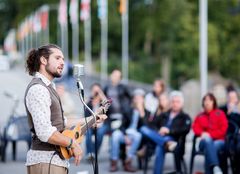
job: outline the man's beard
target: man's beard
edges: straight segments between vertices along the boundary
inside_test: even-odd
[[[54,72],[51,72],[50,67],[49,69],[49,65],[47,62],[46,68],[45,68],[47,73],[49,73],[51,75],[55,78],[59,78],[63,75],[57,72],[58,71]]]

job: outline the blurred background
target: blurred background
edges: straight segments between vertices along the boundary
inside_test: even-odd
[[[129,7],[128,15],[129,25],[129,79],[147,83],[151,83],[157,76],[165,78],[169,86],[175,87],[179,87],[185,82],[191,79],[199,80],[199,5],[198,1],[190,0],[129,0]],[[84,61],[84,47],[85,43],[84,34],[84,16],[80,19],[82,5],[78,11],[79,14],[71,14],[78,16],[75,22],[71,20],[71,15],[69,8],[71,1],[67,1],[66,11],[63,7],[59,16],[59,0],[39,0],[35,1],[23,0],[1,0],[0,5],[1,11],[0,42],[2,46],[2,51],[14,59],[14,51],[22,55],[18,57],[22,62],[28,49],[42,44],[47,41],[61,45],[61,26],[66,24],[67,36],[65,50],[66,58],[70,60],[74,60],[74,56],[72,50],[74,43],[72,37],[76,22],[79,28],[79,33],[77,38],[79,41],[78,47],[79,55],[75,60],[80,61]],[[210,0],[208,3],[208,64],[209,75],[216,76],[223,78],[234,83],[238,83],[239,79],[238,71],[240,58],[238,45],[239,37],[239,11],[240,5],[238,0]],[[120,11],[121,0],[114,1],[108,1],[107,9],[103,9],[102,19],[107,15],[107,50],[108,54],[107,61],[108,62],[107,69],[108,73],[117,68],[121,69],[122,37],[122,14]],[[100,8],[106,8],[98,6],[98,0],[93,0],[90,5],[91,33],[91,53],[93,70],[97,72],[101,72],[101,27]],[[59,23],[58,18],[60,15],[64,20]]]
[[[10,0],[0,0],[0,94],[1,98],[0,103],[2,115],[0,121],[2,130],[8,119],[15,102],[18,98],[22,101],[25,88],[30,78],[25,72],[24,66],[27,53],[32,48],[36,48],[47,43],[53,43],[58,45],[62,48],[65,58],[66,77],[71,74],[72,65],[80,63],[85,65],[86,76],[84,80],[87,96],[89,95],[91,83],[98,82],[104,86],[108,80],[108,76],[115,69],[122,70],[123,82],[131,89],[140,87],[148,92],[152,90],[152,84],[157,77],[163,79],[169,91],[176,88],[183,92],[185,99],[185,108],[192,118],[201,110],[201,96],[211,90],[216,96],[219,105],[226,103],[226,87],[233,87],[239,92],[240,47],[239,43],[240,37],[240,0],[234,0],[113,0]],[[76,92],[75,81],[69,77],[62,80],[77,105],[81,105]],[[22,151],[19,166],[21,172],[23,165],[25,150]],[[25,113],[24,107],[20,106],[20,115]],[[82,108],[78,107],[75,112],[82,113]],[[9,168],[5,167],[7,174]],[[4,173],[1,169],[0,173]]]

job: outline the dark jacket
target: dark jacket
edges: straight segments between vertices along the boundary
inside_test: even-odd
[[[120,103],[121,110],[124,112],[126,112],[128,109],[130,105],[131,97],[131,96],[126,86],[122,84],[118,84],[120,85],[117,85],[118,94],[118,98]],[[106,86],[103,91],[106,96],[108,97],[107,95],[109,87],[110,86]],[[109,112],[111,115],[111,107],[110,105]]]
[[[147,113],[143,119],[144,123],[144,125],[154,130],[159,130],[159,129],[156,123],[158,119],[158,118],[162,113],[161,114],[157,114],[157,110],[153,116],[150,111],[146,110]]]
[[[133,112],[134,110],[132,107],[129,111],[129,112],[123,114],[122,123],[120,127],[120,130],[125,134],[126,134],[126,130],[130,125],[132,121],[133,116]],[[137,129],[138,129],[142,126],[143,126],[145,122],[145,118],[148,118],[150,114],[150,112],[146,110],[145,109],[145,113],[144,117],[140,117],[139,115],[138,125],[137,123]]]
[[[127,113],[129,110],[130,105],[131,101],[131,96],[126,86],[122,84],[118,84],[120,85],[117,85],[118,94],[118,98],[120,103],[120,108],[122,113]],[[107,95],[109,88],[109,86],[106,86],[103,91],[106,96],[108,97]],[[112,112],[112,108],[110,105],[110,107],[107,114],[109,116]]]
[[[228,110],[227,105],[225,105],[219,108],[224,112],[227,117],[227,119],[232,121],[236,123],[238,126],[239,128],[240,126],[240,114],[238,113],[232,113],[228,114]]]
[[[187,135],[190,130],[191,126],[191,120],[188,114],[187,114],[182,111],[180,113],[173,118],[172,123],[170,129],[170,133],[168,134],[178,141],[179,138],[184,137]],[[157,119],[153,122],[156,122],[155,129],[159,130],[161,127],[166,126],[167,123],[169,119],[171,110],[167,112],[163,113],[159,116],[155,118]]]

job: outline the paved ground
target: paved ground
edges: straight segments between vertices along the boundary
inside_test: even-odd
[[[22,67],[18,67],[10,71],[0,72],[0,111],[1,115],[0,120],[0,128],[2,128],[6,121],[13,105],[13,101],[2,94],[7,90],[17,95],[20,99],[23,99],[25,89],[27,84],[31,78],[27,75]],[[22,174],[26,173],[26,169],[24,165],[25,161],[25,157],[27,150],[27,146],[25,142],[19,142],[17,145],[17,160],[12,162],[11,157],[11,146],[9,145],[7,149],[7,162],[5,163],[0,162],[0,174]],[[104,140],[102,148],[99,155],[99,174],[106,174],[110,172],[108,172],[109,164],[109,155],[108,136]],[[91,164],[88,163],[83,160],[79,166],[75,166],[72,163],[70,169],[70,174],[85,174],[79,171],[88,171],[89,174],[93,172]],[[167,154],[165,162],[165,171],[170,171],[174,169],[172,154]],[[196,161],[195,170],[203,170],[203,157],[197,157],[195,161]],[[191,146],[191,142],[189,141],[186,147],[186,152],[185,159],[189,165],[189,158]],[[75,89],[73,86],[73,93],[72,95],[75,101],[76,106],[82,106],[74,90]],[[84,84],[87,86],[95,80],[90,78],[85,78]],[[152,173],[152,169],[154,158],[149,162],[149,173]],[[22,101],[17,112],[24,113],[24,109]],[[119,162],[120,171],[115,174],[123,174],[123,172]],[[137,174],[143,173],[142,171],[138,171]],[[88,90],[85,91],[88,93]],[[81,111],[77,111],[80,113]]]

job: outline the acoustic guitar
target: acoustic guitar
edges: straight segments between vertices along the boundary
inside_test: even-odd
[[[94,116],[91,116],[86,118],[86,122],[83,124],[82,125],[78,124],[70,129],[67,129],[62,132],[62,134],[68,137],[73,139],[74,140],[79,144],[83,141],[84,135],[86,133],[87,129],[92,127],[96,122],[96,120]],[[71,149],[69,149],[66,147],[61,147],[60,145],[59,152],[59,156],[63,159],[70,159],[72,156],[73,158],[73,153]],[[111,104],[111,100],[103,100],[105,101],[101,102],[101,105],[97,112],[95,113],[96,117],[98,115],[104,114],[106,113],[108,109]]]

